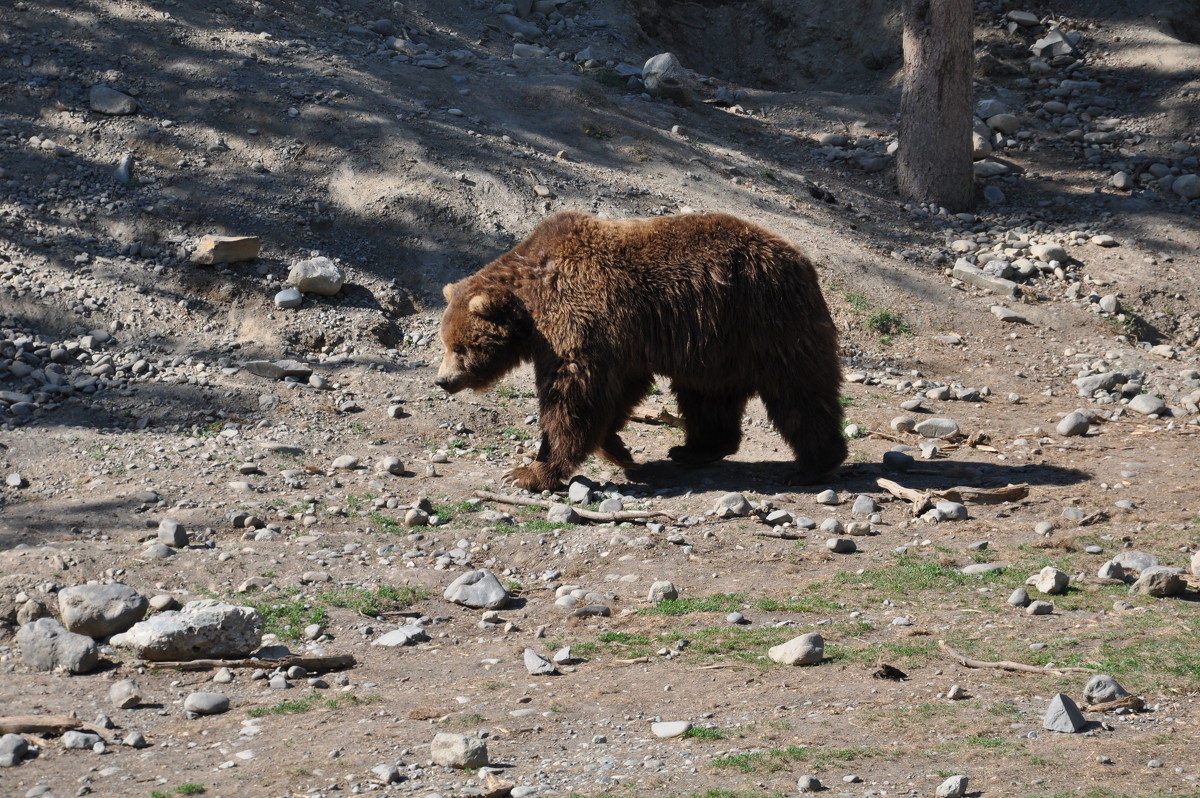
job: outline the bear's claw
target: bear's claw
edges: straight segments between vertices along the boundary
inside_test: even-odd
[[[552,490],[558,487],[559,480],[548,478],[534,467],[518,467],[507,472],[502,478],[502,485],[519,488],[534,492],[540,492],[544,490]]]

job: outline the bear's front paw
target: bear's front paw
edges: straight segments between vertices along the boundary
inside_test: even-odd
[[[520,488],[533,492],[540,492],[544,490],[553,490],[559,486],[559,481],[547,475],[536,466],[514,468],[506,473],[502,479],[502,483],[507,486]]]

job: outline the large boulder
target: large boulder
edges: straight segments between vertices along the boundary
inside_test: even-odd
[[[248,656],[260,646],[263,632],[263,620],[259,612],[251,607],[230,605],[216,600],[206,599],[187,603],[181,610],[163,612],[137,624],[111,640],[112,645],[130,650],[136,656],[147,661],[184,661],[207,658],[240,658]]]
[[[488,609],[499,609],[507,603],[510,597],[509,592],[493,573],[485,568],[465,573],[453,581],[445,590],[444,597],[448,601],[473,608]]]
[[[148,600],[132,587],[119,583],[77,585],[63,589],[58,594],[59,609],[63,624],[69,631],[95,638],[102,638],[128,629],[144,617],[148,607]]]
[[[21,627],[16,636],[17,643],[21,648],[23,659],[29,666],[38,670],[47,671],[59,668],[71,673],[86,673],[95,667],[99,658],[96,643],[91,637],[70,632],[56,620],[51,618],[41,618]]]

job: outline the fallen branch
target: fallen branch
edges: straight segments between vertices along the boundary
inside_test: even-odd
[[[203,659],[175,662],[143,662],[147,668],[167,668],[185,671],[214,669],[223,667],[228,668],[259,668],[268,669],[300,666],[311,672],[336,670],[356,666],[356,661],[353,655],[336,655],[332,656],[296,656],[268,659]]]
[[[658,517],[671,518],[667,513],[658,511],[639,511],[635,510],[611,512],[599,512],[573,507],[576,514],[585,520],[606,522],[611,521],[635,521]],[[474,495],[479,498],[504,504],[539,507],[549,509],[554,502],[530,497],[512,496],[484,491],[475,491]]]
[[[1115,700],[1082,707],[1083,711],[1090,712],[1106,712],[1124,708],[1139,711],[1144,708],[1144,700],[1138,696],[1127,696],[1123,698]]]
[[[778,529],[780,530],[776,530],[755,532],[754,535],[758,537],[762,537],[786,540],[796,540],[806,538],[806,534],[796,531]]]
[[[897,497],[913,503],[912,510],[913,516],[919,516],[934,505],[935,500],[946,500],[968,504],[997,504],[1026,498],[1030,487],[1026,484],[1011,484],[1001,488],[990,489],[961,486],[938,490],[919,490],[905,487],[891,480],[880,478],[876,481],[879,487]]]
[[[0,734],[17,734],[60,735],[67,731],[78,730],[84,730],[98,735],[104,739],[108,739],[105,730],[70,716],[58,715],[25,715],[0,717]]]
[[[972,659],[954,650],[943,640],[939,640],[938,645],[946,654],[963,666],[973,668],[992,668],[1011,671],[1031,673],[1043,675],[1056,675],[1063,676],[1071,673],[1080,672],[1091,673],[1092,669],[1075,667],[1043,667],[1008,661],[995,661],[991,662]]]

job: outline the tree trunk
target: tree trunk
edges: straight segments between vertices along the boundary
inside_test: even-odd
[[[897,178],[901,197],[912,202],[934,203],[956,212],[967,210],[973,202],[972,121],[973,27],[971,0],[903,0],[903,21],[904,80],[902,89]]]

